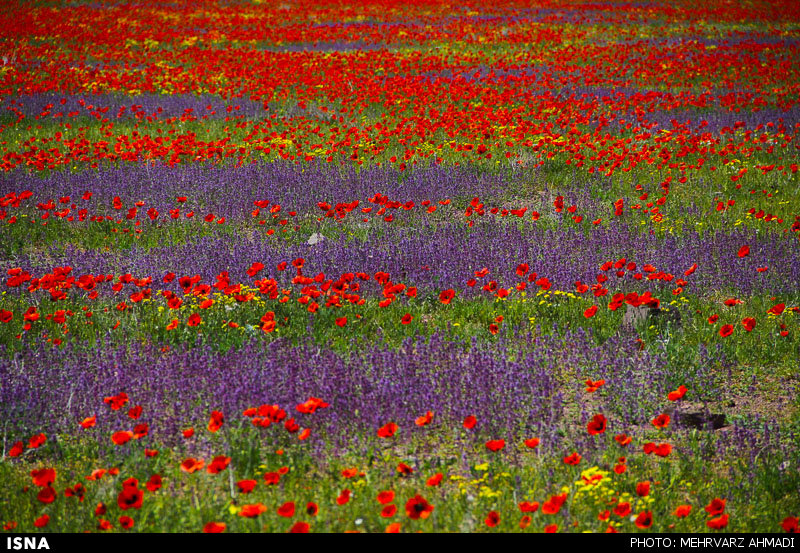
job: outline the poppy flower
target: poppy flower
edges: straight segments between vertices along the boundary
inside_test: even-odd
[[[216,411],[212,411],[209,422],[208,426],[208,430],[213,433],[217,432],[222,426],[224,422],[224,416],[222,412]]]
[[[307,522],[299,521],[290,528],[289,533],[308,533],[310,529],[310,526]]]
[[[226,528],[226,524],[222,522],[210,522],[205,524],[203,528],[203,533],[220,533],[224,532]]]
[[[143,409],[141,405],[136,406],[129,409],[128,414],[129,418],[136,420],[136,419],[140,418],[141,415],[143,411]]]
[[[708,520],[706,524],[708,528],[719,530],[725,528],[728,524],[729,518],[729,514],[722,514],[721,516]]]
[[[205,464],[203,460],[199,460],[194,458],[187,458],[181,463],[180,467],[181,471],[188,473],[193,473],[203,468]]]
[[[532,519],[532,517],[528,515],[523,515],[523,516],[520,520],[520,521],[519,525],[520,529],[524,529],[531,525]]]
[[[193,428],[189,428],[182,431],[182,433],[184,438],[191,438],[194,434],[194,430]]]
[[[755,328],[756,324],[756,319],[751,317],[750,317],[743,319],[741,323],[747,332],[750,332]]]
[[[394,491],[388,490],[380,492],[377,496],[377,501],[382,504],[386,504],[391,503],[394,499],[395,495]]]
[[[526,501],[518,503],[518,506],[521,512],[525,513],[530,512],[536,512],[539,507],[539,503],[535,501],[531,502]]]
[[[345,317],[340,317],[335,320],[335,324],[340,327],[342,327],[346,326],[347,322],[347,318]]]
[[[216,456],[212,461],[207,467],[207,472],[210,474],[216,474],[226,469],[230,462],[232,458],[224,456]]]
[[[425,415],[419,417],[415,419],[415,424],[420,427],[425,426],[431,423],[433,418],[433,412],[427,411]]]
[[[467,429],[471,429],[475,427],[477,423],[477,419],[474,415],[470,415],[465,418],[463,422],[463,426]]]
[[[382,508],[381,513],[381,517],[386,518],[390,518],[395,515],[397,511],[397,507],[393,504],[389,504]]]
[[[407,476],[412,474],[413,473],[413,469],[408,465],[402,462],[400,462],[397,467],[397,472],[402,476]]]
[[[395,434],[398,429],[398,425],[393,422],[389,422],[377,431],[377,435],[382,438],[389,438],[395,435]]]
[[[527,448],[532,449],[536,448],[540,443],[540,439],[533,437],[535,438],[531,438],[524,441],[524,444]]]
[[[123,511],[131,508],[137,509],[141,508],[144,495],[141,490],[134,486],[124,486],[122,491],[118,494],[118,505]]]
[[[23,453],[25,445],[23,441],[18,441],[12,446],[8,453],[8,457],[17,457]]]
[[[490,511],[485,520],[485,524],[489,527],[494,527],[498,525],[500,521],[500,514],[496,511]]]
[[[746,245],[740,248],[737,254],[739,258],[742,258],[748,256],[750,252],[750,246]]]
[[[681,385],[676,391],[669,392],[668,397],[668,401],[677,401],[683,398],[688,390],[685,386]]]
[[[552,524],[545,527],[544,530],[545,533],[557,533],[558,529],[558,528],[557,524]]]
[[[487,441],[485,445],[488,450],[492,452],[496,452],[503,449],[505,446],[505,441],[501,439],[496,439],[498,440],[493,440]]]
[[[241,480],[236,483],[240,493],[247,494],[252,492],[257,484],[257,480],[246,480]]]
[[[262,503],[253,504],[243,505],[241,509],[238,514],[242,517],[252,518],[256,517],[262,513],[267,511],[267,507]]]
[[[692,506],[684,504],[685,505],[680,505],[674,510],[674,515],[679,518],[684,518],[688,516],[692,510]]]
[[[672,446],[668,443],[663,443],[658,445],[657,445],[654,451],[655,455],[661,457],[668,457],[672,450]]]
[[[407,516],[413,520],[422,519],[426,519],[434,509],[434,506],[429,503],[419,494],[408,500],[405,506]]]
[[[439,296],[439,300],[441,303],[446,305],[449,304],[455,295],[455,290],[449,289],[441,292]]]
[[[310,516],[315,516],[318,514],[319,508],[317,504],[313,502],[309,502],[306,506],[305,511],[306,509],[306,513]]]
[[[85,429],[87,429],[95,426],[96,424],[96,416],[92,416],[86,418],[81,421],[80,426]]]
[[[155,492],[162,487],[162,477],[158,474],[153,474],[150,478],[146,484],[146,488],[151,492]]]
[[[722,337],[727,337],[731,335],[733,333],[734,329],[733,325],[729,324],[726,324],[721,327],[719,331],[719,335]]]
[[[275,485],[279,483],[280,479],[280,474],[277,472],[269,472],[264,474],[265,484],[270,485]]]
[[[546,501],[541,505],[542,513],[547,514],[557,514],[565,502],[567,498],[567,494],[565,492],[564,494],[556,495],[552,496]]]
[[[119,519],[120,526],[124,529],[129,529],[133,527],[134,525],[134,521],[131,517],[127,516],[121,516]]]
[[[44,487],[53,484],[56,478],[56,473],[55,469],[51,468],[42,468],[44,469],[34,470],[30,472],[34,485],[40,487]]]
[[[641,497],[648,496],[650,492],[650,482],[648,481],[638,483],[636,487],[636,491],[637,495]]]
[[[661,414],[650,421],[654,427],[661,429],[668,427],[670,423],[670,416],[666,414]]]
[[[577,452],[574,452],[574,453],[570,455],[563,458],[563,462],[566,464],[571,465],[575,465],[579,464],[582,458]]]
[[[130,441],[133,437],[133,432],[129,431],[118,431],[113,434],[111,438],[112,442],[117,445],[123,445]]]
[[[400,533],[401,526],[400,523],[392,523],[387,526],[385,530],[385,533]]]
[[[606,428],[607,420],[605,416],[601,414],[596,414],[592,419],[587,425],[587,430],[590,435],[595,435],[600,434],[605,432]]]
[[[98,529],[103,530],[108,530],[113,528],[113,526],[110,522],[110,521],[103,519],[99,519],[98,522]]]
[[[349,502],[351,495],[352,491],[348,489],[344,489],[337,498],[336,501],[338,505],[343,505]]]
[[[709,516],[715,516],[719,515],[723,513],[725,509],[726,501],[725,499],[715,498],[705,507],[705,509]]]
[[[598,309],[596,305],[593,305],[584,311],[584,316],[585,318],[589,318],[593,317],[596,313]]]
[[[651,527],[653,522],[652,515],[651,511],[640,512],[635,520],[635,524],[638,528],[642,529],[646,529]]]
[[[631,506],[629,502],[625,502],[617,504],[613,509],[614,514],[622,518],[628,516],[631,512]]]
[[[426,481],[426,485],[430,487],[434,487],[440,485],[441,482],[443,478],[443,474],[441,473],[437,473],[437,474],[431,477]]]
[[[413,319],[413,315],[412,317],[409,313],[407,313],[402,317],[401,322],[402,324],[406,325],[410,323]]]
[[[294,516],[295,510],[295,504],[292,502],[286,502],[277,509],[277,513],[278,515],[286,518],[290,518]]]
[[[45,527],[49,523],[50,519],[49,515],[45,514],[39,517],[40,518],[35,519],[34,524],[35,527],[40,528]]]
[[[800,533],[800,519],[797,517],[788,516],[781,522],[781,526],[785,532],[790,533]]]

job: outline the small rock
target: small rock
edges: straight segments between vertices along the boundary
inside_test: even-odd
[[[631,328],[635,328],[643,326],[657,325],[663,323],[667,323],[677,327],[681,327],[681,320],[680,313],[675,309],[669,310],[645,306],[635,307],[626,303],[626,312],[623,319],[623,326]]]
[[[316,233],[312,233],[307,242],[307,244],[312,246],[322,242],[326,239],[325,238],[322,234]]]

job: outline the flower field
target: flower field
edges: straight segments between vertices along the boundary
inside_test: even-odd
[[[800,4],[794,1],[667,0],[587,3],[576,0],[468,2],[374,0],[369,2],[253,1],[98,2],[6,1],[0,13],[0,519],[3,532],[782,532],[800,532]]]

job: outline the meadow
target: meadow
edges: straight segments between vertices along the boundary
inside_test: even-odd
[[[251,1],[100,2],[39,0],[3,2],[0,21],[0,526],[3,532],[799,532],[800,501],[800,5],[793,1],[654,0],[650,2],[500,1],[492,3]]]

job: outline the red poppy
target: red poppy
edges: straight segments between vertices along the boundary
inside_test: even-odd
[[[523,516],[520,520],[520,521],[519,525],[520,529],[524,529],[531,525],[532,519],[532,517],[528,515],[523,515]]]
[[[224,416],[222,412],[216,411],[212,411],[209,422],[208,426],[208,430],[213,433],[217,432],[222,426],[224,422]]]
[[[797,517],[787,516],[781,523],[781,527],[788,533],[800,533],[800,519]]]
[[[650,492],[650,482],[648,481],[638,483],[636,487],[636,491],[637,495],[641,497],[648,496]]]
[[[682,399],[688,390],[685,386],[681,385],[676,391],[673,391],[668,394],[668,401],[676,401]]]
[[[687,517],[690,513],[692,509],[692,505],[683,504],[685,505],[680,505],[674,510],[674,515],[679,518],[683,518]]]
[[[563,462],[566,464],[571,465],[575,465],[579,464],[582,458],[577,452],[574,452],[574,453],[570,455],[563,458]]]
[[[44,469],[34,470],[30,472],[34,485],[40,487],[44,487],[53,484],[56,478],[56,473],[55,469],[51,468],[42,468]]]
[[[421,518],[426,519],[434,509],[434,506],[430,504],[420,495],[416,495],[416,496],[408,500],[405,506],[407,516],[412,519],[416,520]]]
[[[652,425],[659,429],[668,427],[670,423],[670,416],[667,414],[661,414],[651,420]]]
[[[252,492],[257,484],[257,480],[241,480],[237,482],[237,486],[240,492],[240,493],[247,494]]]
[[[189,428],[182,431],[182,433],[184,438],[191,438],[194,434],[194,430],[193,428]]]
[[[22,454],[25,446],[23,441],[18,441],[12,446],[8,453],[8,457],[16,457]]]
[[[625,502],[617,504],[613,509],[614,514],[622,518],[628,516],[631,512],[631,506],[629,502]]]
[[[598,308],[595,304],[584,311],[584,317],[589,318],[593,317],[596,313],[598,309]]]
[[[475,427],[477,423],[477,419],[474,415],[470,415],[465,418],[463,422],[463,426],[467,429],[471,429]]]
[[[181,471],[188,473],[193,473],[203,468],[205,464],[203,460],[199,460],[194,458],[187,458],[181,463],[180,467]]]
[[[118,431],[113,434],[111,438],[112,442],[118,445],[124,445],[133,438],[133,432],[129,431]]]
[[[413,319],[413,315],[412,317],[409,313],[406,313],[401,320],[401,323],[405,325],[409,324]]]
[[[241,509],[238,514],[242,517],[252,518],[256,517],[262,513],[267,511],[267,507],[261,503],[244,505],[243,505]]]
[[[381,512],[381,516],[385,518],[389,518],[395,515],[397,511],[397,507],[393,504],[389,504],[382,508]]]
[[[306,513],[310,516],[315,516],[318,514],[319,508],[317,504],[313,502],[309,502],[306,506]]]
[[[734,329],[733,325],[729,324],[726,324],[721,327],[719,331],[719,335],[722,337],[726,337],[731,335],[733,333]]]
[[[387,526],[385,530],[385,533],[400,533],[401,526],[400,523],[392,523]]]
[[[280,479],[280,474],[277,472],[269,472],[264,474],[265,485],[275,485],[279,483]]]
[[[340,317],[335,320],[335,324],[340,327],[342,327],[346,326],[347,322],[347,318],[345,317]]]
[[[155,492],[162,487],[162,477],[158,474],[153,474],[150,478],[146,484],[146,488],[151,492]]]
[[[441,482],[443,478],[443,474],[442,473],[438,473],[426,480],[426,485],[430,487],[434,487],[440,485]]]
[[[133,527],[134,525],[134,521],[131,517],[127,516],[121,516],[119,519],[120,524],[123,529],[129,529]]]
[[[39,517],[40,518],[35,519],[34,524],[35,527],[40,528],[44,527],[48,524],[50,519],[49,515],[45,514]]]
[[[397,467],[397,472],[402,476],[407,476],[412,474],[413,473],[413,469],[408,465],[402,462],[400,462]]]
[[[750,252],[750,246],[746,245],[740,248],[738,252],[738,257],[741,258],[748,256]]]
[[[544,530],[545,533],[557,533],[558,529],[558,528],[557,524],[552,524],[545,527]]]
[[[489,527],[494,527],[498,525],[500,521],[500,514],[496,511],[490,511],[485,520],[485,524]]]
[[[307,522],[299,521],[290,528],[289,533],[308,533],[310,529],[310,526]]]
[[[441,303],[446,305],[449,304],[455,295],[455,290],[449,289],[441,292],[439,296],[439,300]]]
[[[536,512],[539,507],[539,503],[535,501],[531,502],[525,501],[518,504],[520,511],[524,513],[532,512]]]
[[[492,452],[496,452],[503,449],[505,446],[505,441],[501,439],[496,439],[498,440],[493,440],[487,441],[485,445],[488,450]]]
[[[395,495],[394,491],[388,490],[387,491],[383,491],[379,493],[377,497],[377,501],[382,504],[386,504],[391,503],[394,499]]]
[[[203,533],[220,533],[224,532],[226,528],[226,524],[222,522],[210,522],[205,524],[203,528]]]
[[[295,510],[295,504],[292,502],[286,502],[277,509],[277,514],[283,517],[290,518],[294,516]]]
[[[552,496],[546,501],[541,505],[542,513],[547,514],[557,514],[565,502],[567,498],[567,494],[565,492],[564,494],[556,495]]]
[[[134,486],[124,486],[123,489],[118,496],[118,505],[122,510],[126,510],[130,508],[139,509],[141,508],[144,495],[141,490]]]
[[[729,518],[729,514],[722,514],[721,516],[708,520],[706,524],[709,528],[718,530],[725,528],[728,524]]]
[[[672,446],[668,443],[663,443],[657,445],[654,451],[655,455],[661,457],[668,457],[672,450]]]
[[[753,330],[754,327],[755,329],[756,323],[756,319],[751,317],[747,317],[749,318],[744,318],[741,323],[745,330],[749,332]]]
[[[705,508],[709,516],[715,516],[719,515],[723,513],[725,509],[726,499],[714,498]]]
[[[398,429],[398,425],[393,422],[389,422],[377,431],[377,435],[382,438],[389,438],[395,435],[395,434]]]
[[[230,462],[232,458],[224,456],[216,456],[212,461],[207,467],[207,472],[210,474],[216,474],[226,469]]]
[[[431,423],[433,418],[433,412],[427,411],[425,415],[419,417],[415,419],[415,424],[420,427],[425,426]]]
[[[524,441],[524,445],[528,448],[533,449],[537,447],[540,443],[540,439],[533,437],[535,438],[531,438]]]
[[[607,420],[605,416],[601,414],[596,414],[592,419],[587,425],[587,430],[590,435],[595,435],[600,434],[605,432],[606,428]]]
[[[653,520],[651,511],[640,512],[635,520],[635,524],[638,528],[643,529],[651,528]]]
[[[336,501],[338,505],[343,505],[349,502],[351,495],[352,491],[348,489],[344,489],[337,498]]]
[[[142,405],[138,405],[128,410],[128,416],[132,419],[138,419],[141,415],[143,411]]]

